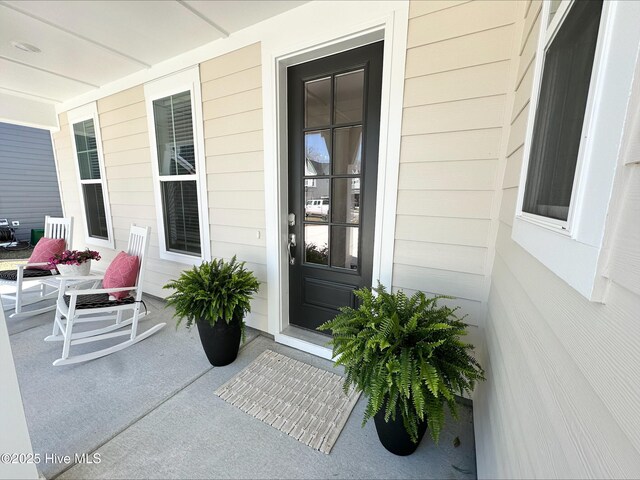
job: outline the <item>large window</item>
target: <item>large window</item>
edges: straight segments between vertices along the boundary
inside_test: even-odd
[[[640,2],[618,1],[555,0],[540,3],[542,9],[535,28],[540,33],[534,67],[533,82],[524,150],[521,180],[511,237],[534,257],[584,296],[593,301],[603,301],[607,280],[602,271],[601,255],[609,206],[620,149],[640,41]],[[536,15],[532,8],[528,15]]]
[[[528,213],[562,221],[568,221],[569,211],[592,73],[602,7],[602,1],[585,1],[575,3],[566,15],[545,51],[541,85],[535,118],[522,210]],[[551,4],[550,21],[556,16],[557,5]]]
[[[98,118],[96,107],[94,103],[69,112],[69,121],[72,137],[77,169],[80,185],[80,194],[85,220],[86,243],[113,248],[113,239],[108,198],[105,181]]]
[[[206,191],[203,187],[203,147],[200,143],[202,138],[202,133],[198,131],[201,124],[200,119],[198,71],[192,70],[145,85],[150,124],[155,178],[156,197],[158,209],[161,256],[167,259],[189,263],[196,263],[202,258],[208,258],[206,208]]]
[[[161,188],[166,247],[169,251],[200,256],[201,251],[196,172],[194,149],[193,123],[190,91],[185,91],[178,94],[154,100],[153,105],[159,175]]]

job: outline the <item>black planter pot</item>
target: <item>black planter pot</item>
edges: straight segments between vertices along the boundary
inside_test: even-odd
[[[209,362],[214,366],[224,366],[230,364],[236,359],[239,349],[241,334],[241,320],[235,319],[228,324],[223,319],[218,319],[213,326],[208,321],[198,320],[197,325],[199,334],[202,345]]]
[[[415,452],[419,445],[427,429],[427,423],[426,419],[418,425],[418,443],[413,443],[410,438],[404,427],[400,411],[396,409],[396,417],[394,421],[391,417],[387,423],[384,419],[386,407],[383,407],[374,417],[376,429],[380,441],[385,448],[392,453],[399,456],[406,456]]]

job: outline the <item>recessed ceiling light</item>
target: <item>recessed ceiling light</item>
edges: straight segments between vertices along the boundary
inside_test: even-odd
[[[31,53],[38,53],[42,51],[37,47],[33,45],[26,43],[15,41],[10,41],[11,45],[16,48],[23,51]]]

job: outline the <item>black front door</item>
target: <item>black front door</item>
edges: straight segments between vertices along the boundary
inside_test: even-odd
[[[340,306],[355,306],[353,290],[365,286],[371,286],[376,195],[383,43],[379,42],[349,51],[291,67],[288,72],[289,194],[290,286],[290,323],[304,328],[313,329],[336,315]]]

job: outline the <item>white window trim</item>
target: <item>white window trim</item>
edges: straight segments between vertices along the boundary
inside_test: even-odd
[[[540,18],[541,31],[536,55],[534,79],[524,149],[524,154],[512,238],[536,258],[590,301],[602,301],[606,284],[597,267],[604,236],[606,220],[616,167],[618,163],[625,119],[640,41],[640,31],[637,27],[640,16],[640,3],[620,1],[604,2],[579,153],[568,220],[561,222],[523,212],[522,208],[535,116],[541,82],[545,48],[568,11],[569,1],[561,5],[547,35],[544,27],[548,22],[550,3],[544,1]]]
[[[114,240],[112,220],[104,159],[101,135],[101,130],[96,101],[70,111],[67,113],[71,140],[73,156],[73,160],[78,181],[80,201],[82,208],[86,244],[100,247],[104,247],[114,249]],[[100,180],[81,180],[76,143],[74,133],[74,124],[79,123],[91,119],[93,120],[96,135],[96,139],[100,176]],[[98,183],[102,184],[103,198],[107,227],[108,240],[90,236],[87,218],[87,213],[83,189],[82,185],[86,183]]]
[[[207,189],[203,119],[199,68],[196,66],[145,84],[144,88],[150,146],[150,154],[152,166],[155,202],[158,230],[159,252],[160,258],[171,261],[191,265],[199,265],[202,261],[211,260],[211,251],[209,230]],[[201,250],[200,256],[195,256],[169,251],[166,245],[165,230],[157,152],[157,148],[153,108],[153,101],[162,98],[186,91],[190,91],[193,120],[194,147],[196,162],[196,172],[195,177],[197,184]],[[163,177],[169,179],[172,177]]]

